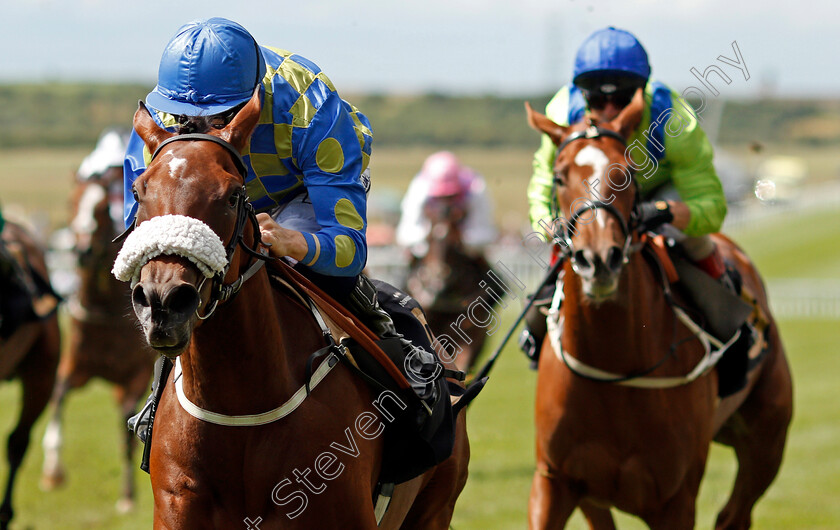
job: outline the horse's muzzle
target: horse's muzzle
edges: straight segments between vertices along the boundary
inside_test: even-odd
[[[197,309],[200,303],[199,291],[191,283],[170,281],[164,283],[144,282],[140,281],[132,291],[132,304],[136,315],[143,328],[148,344],[163,355],[174,357],[183,352],[189,342]]]
[[[592,301],[598,303],[614,297],[618,289],[619,279],[624,265],[623,254],[620,247],[614,245],[607,248],[603,255],[588,249],[577,250],[572,256],[572,264],[575,271],[581,280],[581,284],[584,295]]]

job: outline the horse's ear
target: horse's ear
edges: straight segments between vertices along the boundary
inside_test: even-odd
[[[636,92],[630,103],[620,112],[618,116],[611,121],[610,125],[625,138],[629,138],[636,129],[641,121],[645,103],[644,98],[644,90],[641,86]]]
[[[152,117],[150,112],[143,102],[139,101],[138,108],[134,116],[133,127],[137,133],[145,143],[151,153],[154,153],[161,142],[174,135],[158,125]]]
[[[221,132],[221,138],[227,141],[232,145],[241,153],[244,149],[259,120],[261,110],[262,100],[260,92],[260,86],[258,85],[249,101],[236,115],[233,119]]]
[[[534,129],[543,132],[549,136],[554,144],[559,146],[567,134],[569,127],[564,127],[557,124],[547,117],[547,116],[534,111],[529,102],[525,101],[525,106],[529,125]]]

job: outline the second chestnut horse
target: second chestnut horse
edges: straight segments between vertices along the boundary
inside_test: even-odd
[[[637,198],[624,143],[640,122],[645,102],[641,89],[630,104],[610,123],[584,123],[564,128],[528,107],[529,123],[559,145],[554,167],[558,207],[568,213],[578,198],[591,196],[587,185],[593,185],[604,200],[592,200],[569,213],[564,244],[567,250],[561,305],[555,297],[552,337],[544,342],[539,364],[536,399],[537,460],[530,500],[530,527],[535,529],[562,528],[576,507],[580,507],[593,529],[615,529],[610,506],[640,517],[651,529],[677,530],[694,528],[696,498],[705,469],[710,444],[713,440],[733,447],[739,467],[732,494],[717,519],[717,529],[742,530],[750,527],[752,507],[778,474],[792,411],[791,378],[777,326],[772,320],[761,278],[743,251],[722,235],[713,236],[724,256],[738,271],[769,321],[765,355],[749,373],[745,389],[719,400],[717,373],[707,365],[710,345],[680,317],[664,291],[660,275],[639,252],[640,234],[635,230],[633,213]]]

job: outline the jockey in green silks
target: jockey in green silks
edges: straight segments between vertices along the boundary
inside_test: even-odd
[[[688,257],[701,269],[714,278],[727,282],[726,269],[721,255],[709,234],[719,231],[728,210],[722,186],[713,165],[713,147],[699,124],[695,111],[674,91],[661,82],[649,79],[651,70],[645,49],[635,36],[624,30],[608,27],[595,32],[586,39],[577,52],[572,83],[561,88],[548,103],[545,114],[558,125],[567,126],[589,117],[599,122],[610,122],[628,105],[639,87],[644,89],[645,107],[640,125],[627,141],[627,161],[634,169],[642,203],[639,230],[658,229],[678,241]],[[549,232],[556,219],[568,219],[572,212],[557,212],[552,193],[554,182],[553,167],[558,148],[547,135],[543,135],[541,145],[534,155],[533,172],[527,191],[532,226],[537,232],[552,238]],[[520,339],[520,345],[532,361],[537,358],[544,333],[536,312],[527,319],[529,324]],[[556,284],[552,282],[546,292],[537,294],[540,300],[550,299]],[[590,200],[606,200],[610,198],[591,196]]]

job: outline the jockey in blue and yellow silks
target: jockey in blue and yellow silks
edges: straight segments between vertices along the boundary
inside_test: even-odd
[[[370,123],[362,113],[341,98],[329,78],[310,60],[282,49],[259,46],[249,32],[235,22],[221,18],[194,21],[182,26],[164,49],[158,73],[158,84],[145,98],[155,120],[168,130],[184,132],[180,126],[189,127],[189,117],[206,116],[214,127],[223,128],[258,89],[263,102],[260,120],[243,155],[247,171],[246,187],[251,203],[258,213],[262,240],[270,245],[271,255],[293,259],[298,270],[355,314],[379,337],[400,339],[406,361],[399,364],[416,392],[432,411],[438,395],[435,382],[419,374],[440,373],[435,355],[415,346],[396,331],[392,319],[378,304],[376,288],[362,272],[367,259],[366,228],[366,194],[370,184],[368,168],[372,138]],[[150,161],[150,153],[135,131],[129,141],[125,161],[125,226],[132,224],[137,210],[131,186]],[[149,421],[145,409],[128,424],[143,439]]]
[[[315,63],[288,51],[267,47],[255,48],[252,44],[251,55],[259,60],[263,112],[247,151],[243,155],[248,171],[246,186],[252,204],[257,212],[266,212],[282,219],[280,224],[300,231],[306,242],[306,253],[299,261],[315,272],[329,276],[357,276],[362,270],[366,262],[365,221],[366,202],[365,175],[370,158],[372,137],[370,125],[366,117],[340,97],[329,79]],[[240,96],[223,104],[171,102],[164,94],[174,93],[161,85],[168,82],[162,62],[160,83],[147,99],[150,106],[159,111],[154,115],[159,124],[171,131],[177,126],[177,115],[213,115],[231,110],[252,96],[254,75],[250,76],[251,83],[243,82],[236,72],[218,72],[240,82]],[[137,211],[130,184],[144,171],[151,155],[135,132],[129,144],[125,166],[125,213],[127,226]],[[210,58],[193,58],[195,65]],[[211,87],[216,79],[206,79]]]

